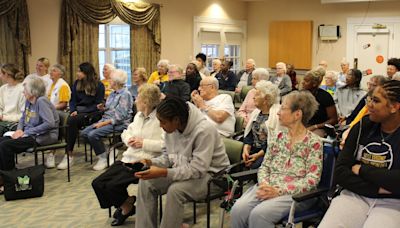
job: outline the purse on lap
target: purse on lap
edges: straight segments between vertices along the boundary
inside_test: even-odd
[[[45,167],[42,165],[38,165],[34,166],[21,169],[17,169],[6,171],[0,171],[1,176],[2,174],[4,185],[4,196],[7,201],[11,200],[31,198],[37,197],[41,197],[44,192],[44,179]]]

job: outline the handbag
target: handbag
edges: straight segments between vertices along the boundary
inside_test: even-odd
[[[21,169],[17,169],[6,171],[0,171],[3,178],[4,184],[4,196],[7,201],[11,200],[31,198],[37,197],[41,197],[44,192],[44,179],[45,167],[42,165],[38,165],[34,166]]]

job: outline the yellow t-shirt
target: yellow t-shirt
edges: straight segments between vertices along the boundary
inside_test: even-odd
[[[69,102],[71,97],[71,93],[69,88],[67,84],[66,86],[65,84],[61,86],[59,92],[59,99],[58,97],[59,102]],[[52,92],[53,92],[55,85],[55,83],[53,83],[50,88],[48,95],[48,99],[50,100]]]
[[[159,80],[162,82],[164,82],[168,81],[168,75],[166,74],[159,76],[158,71],[154,71],[150,76],[147,82],[147,83],[152,84],[153,84],[154,81]]]
[[[110,94],[111,94],[113,90],[111,89],[111,85],[109,81],[106,79],[104,79],[100,81],[103,83],[103,84],[105,88],[105,98],[103,99],[107,99]]]
[[[350,129],[351,128],[360,121],[363,117],[367,115],[369,110],[368,109],[367,105],[365,105],[360,111],[354,119],[350,124],[349,127],[350,125]]]

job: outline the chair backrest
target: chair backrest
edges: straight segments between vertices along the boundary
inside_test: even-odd
[[[241,116],[236,115],[235,118],[236,118],[235,127],[235,132],[239,132],[243,130],[245,128],[244,123],[244,118]]]
[[[323,168],[319,185],[321,187],[325,187],[331,189],[333,184],[333,179],[335,163],[335,147],[329,144],[328,145],[324,145],[323,152]]]
[[[253,87],[254,86],[243,86],[240,93],[240,98],[242,102],[243,102],[248,93]]]
[[[222,138],[223,142],[225,146],[226,152],[228,156],[230,163],[233,164],[240,162],[242,158],[243,142],[238,141],[231,139],[223,137]],[[236,169],[235,171],[237,171]]]
[[[235,92],[233,91],[219,90],[218,89],[218,94],[226,94],[231,96],[233,104],[234,104],[235,96]]]

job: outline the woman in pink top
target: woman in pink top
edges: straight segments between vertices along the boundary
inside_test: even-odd
[[[237,115],[243,117],[246,125],[249,120],[250,116],[253,110],[256,108],[254,102],[254,98],[256,90],[253,88],[247,94],[240,108],[237,112]],[[252,73],[252,86],[255,87],[256,83],[262,80],[268,81],[269,79],[269,71],[264,68],[256,68]]]

